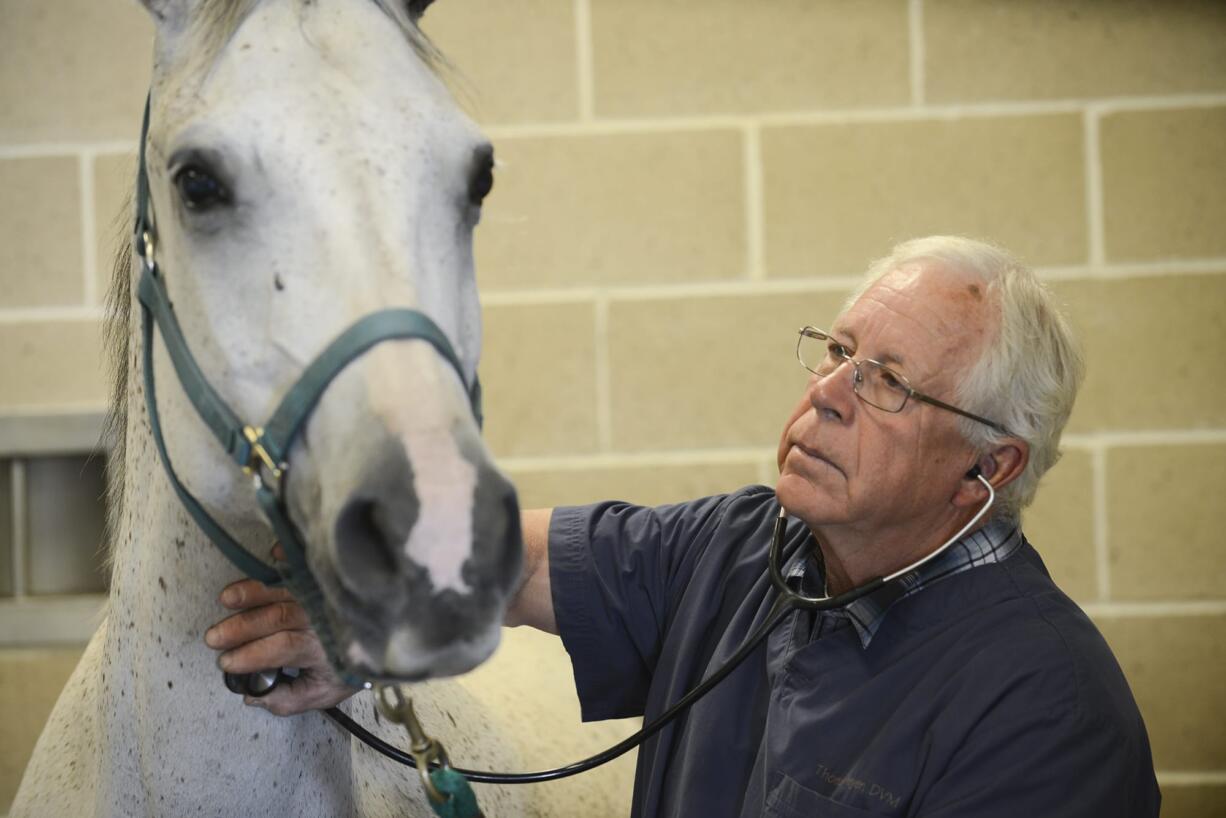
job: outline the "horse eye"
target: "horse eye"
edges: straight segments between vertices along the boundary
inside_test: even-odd
[[[199,211],[207,210],[228,203],[230,199],[229,192],[221,182],[208,171],[197,165],[187,165],[174,176],[174,183],[185,206],[189,209]]]
[[[485,199],[491,191],[494,184],[493,169],[493,160],[492,151],[479,157],[474,164],[474,171],[469,181],[468,196],[470,202],[473,206],[480,207]]]

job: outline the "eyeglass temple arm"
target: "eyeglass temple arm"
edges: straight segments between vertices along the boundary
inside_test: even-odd
[[[916,399],[944,409],[984,424],[992,428],[1005,435],[1014,436],[1010,431],[998,423],[968,412],[917,391],[911,388],[910,396]]]

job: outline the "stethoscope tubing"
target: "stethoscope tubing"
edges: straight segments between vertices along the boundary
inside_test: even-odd
[[[538,772],[506,773],[472,770],[456,767],[451,768],[472,782],[495,784],[520,784],[539,783],[561,779],[591,770],[617,758],[652,737],[705,695],[739,666],[784,619],[788,609],[782,597],[778,597],[764,620],[735,653],[714,673],[691,690],[661,715],[638,731],[602,752],[580,761],[562,767]],[[325,710],[327,716],[372,748],[397,762],[416,768],[415,760],[407,753],[375,737],[337,708]]]
[[[883,577],[878,577],[837,596],[811,597],[795,592],[787,583],[782,573],[782,544],[787,523],[787,514],[782,508],[773,528],[768,560],[770,578],[778,593],[765,619],[719,669],[692,689],[655,719],[635,733],[600,753],[565,766],[537,772],[508,773],[452,768],[471,782],[493,784],[528,784],[557,780],[588,771],[615,759],[651,738],[720,683],[746,659],[784,619],[790,608],[813,610],[828,610],[843,607],[876,590],[886,583],[906,574],[938,556],[963,537],[989,510],[995,499],[994,489],[982,475],[975,475],[988,489],[988,500],[974,517],[938,549],[898,571]],[[399,763],[416,768],[416,763],[411,755],[379,739],[334,706],[324,712],[329,718],[376,751]]]

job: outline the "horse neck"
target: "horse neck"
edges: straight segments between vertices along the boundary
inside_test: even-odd
[[[224,814],[288,815],[285,804],[307,796],[326,814],[347,814],[350,810],[348,744],[317,714],[285,720],[244,704],[225,688],[215,653],[203,644],[203,630],[227,614],[216,600],[222,587],[240,576],[191,520],[170,486],[157,452],[144,403],[139,305],[133,305],[128,337],[126,421],[120,511],[113,527],[112,577],[100,670],[100,718],[105,740],[99,741],[102,787],[97,797],[115,814],[155,811],[174,815],[194,804],[202,769],[227,781],[224,794],[211,784],[207,799]],[[238,799],[231,810],[224,805],[227,797]]]

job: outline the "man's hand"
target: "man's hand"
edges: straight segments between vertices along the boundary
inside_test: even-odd
[[[248,579],[232,583],[223,590],[219,599],[224,607],[238,612],[219,622],[205,633],[205,642],[210,647],[222,651],[217,664],[225,672],[241,674],[283,667],[299,668],[301,674],[292,682],[279,684],[270,694],[259,698],[244,695],[244,703],[262,707],[279,716],[292,715],[311,709],[325,709],[333,706],[358,691],[340,680],[332,669],[302,607],[283,589],[269,587],[255,580]]]

